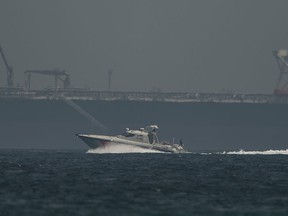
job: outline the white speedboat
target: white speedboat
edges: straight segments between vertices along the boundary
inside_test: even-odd
[[[157,135],[158,125],[151,125],[144,128],[140,128],[140,130],[131,130],[127,127],[126,130],[123,134],[115,136],[98,135],[86,134],[75,134],[82,140],[92,149],[100,148],[109,145],[126,145],[135,146],[147,149],[152,149],[164,152],[181,153],[185,152],[182,141],[178,144],[165,142],[159,142]]]

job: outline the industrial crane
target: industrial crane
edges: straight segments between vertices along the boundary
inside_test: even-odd
[[[70,82],[70,78],[69,74],[68,74],[63,70],[61,71],[56,69],[54,70],[28,70],[24,72],[26,77],[26,81],[25,82],[26,86],[26,90],[30,90],[31,84],[31,78],[32,74],[37,74],[54,76],[55,78],[55,91],[57,90],[58,86],[58,80],[62,81],[64,89],[65,89],[69,88],[71,83]]]
[[[13,71],[12,67],[10,67],[5,56],[1,46],[0,47],[0,52],[3,60],[6,67],[7,73],[7,83],[8,87],[13,87]]]

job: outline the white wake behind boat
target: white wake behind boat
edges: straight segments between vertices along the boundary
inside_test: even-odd
[[[158,125],[151,125],[144,128],[140,128],[140,130],[130,130],[128,127],[123,134],[115,136],[98,135],[86,134],[77,134],[75,135],[85,142],[91,149],[102,148],[109,145],[120,145],[118,144],[124,145],[135,146],[140,147],[146,149],[152,149],[164,152],[179,153],[186,152],[183,146],[181,139],[179,144],[164,142],[159,142],[157,135]]]

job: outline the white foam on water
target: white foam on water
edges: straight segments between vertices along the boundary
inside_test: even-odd
[[[221,153],[217,153],[220,154],[241,155],[288,155],[288,149],[284,150],[272,150],[256,151],[246,151],[242,150],[236,151],[231,151],[225,152],[225,151]]]
[[[134,146],[125,145],[121,144],[116,144],[118,145],[110,145],[103,147],[102,147],[95,149],[90,149],[86,152],[88,153],[99,154],[116,153],[165,153],[156,150],[150,149],[145,149],[140,147]]]

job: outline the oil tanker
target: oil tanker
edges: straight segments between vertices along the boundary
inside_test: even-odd
[[[79,133],[90,134],[104,134],[108,135],[117,134],[124,128],[139,128],[145,125],[159,125],[163,137],[169,137],[168,143],[174,140],[183,140],[186,148],[193,151],[200,150],[233,150],[237,149],[251,150],[284,149],[288,148],[287,136],[288,132],[288,98],[287,79],[282,79],[287,76],[288,66],[288,50],[274,50],[273,54],[279,67],[280,71],[276,89],[273,95],[265,95],[261,94],[249,95],[225,93],[221,94],[158,92],[112,92],[110,86],[112,70],[108,72],[109,78],[108,91],[95,91],[87,89],[72,89],[70,83],[70,76],[63,70],[31,70],[25,71],[25,88],[15,88],[13,84],[13,71],[7,60],[0,46],[0,53],[7,70],[7,88],[0,88],[0,148],[60,148],[64,149],[71,148],[86,148],[74,135]],[[55,89],[31,90],[31,78],[32,74],[49,75],[55,77]],[[58,81],[63,83],[63,89],[58,88]]]
[[[123,128],[139,128],[145,125],[157,124],[160,128],[161,136],[168,138],[167,142],[183,140],[186,148],[191,151],[212,150],[216,151],[242,149],[247,150],[288,149],[287,135],[288,131],[288,106],[286,97],[277,98],[272,95],[243,95],[221,94],[177,93],[145,92],[147,93],[123,92],[69,91],[64,92],[58,91],[32,91],[6,90],[0,92],[0,148],[27,148],[70,149],[87,148],[84,144],[74,136],[78,133],[90,133],[111,135],[120,133]]]

